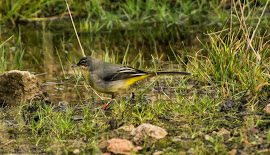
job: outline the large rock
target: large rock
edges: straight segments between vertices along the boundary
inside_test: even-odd
[[[37,96],[43,96],[43,90],[42,92],[40,83],[36,77],[28,72],[29,71],[23,71],[13,70],[11,71],[5,72],[4,74],[0,75],[0,105],[6,105],[11,106],[15,105],[19,102],[28,102],[30,101]]]
[[[112,139],[111,139],[107,141],[105,141],[100,144],[100,148],[102,149],[106,148],[107,151],[112,152],[115,154],[120,154],[129,155],[134,154],[143,148],[140,146],[134,146],[131,141],[130,141],[126,139],[120,139],[114,138]]]
[[[149,124],[141,124],[141,125],[131,131],[133,132],[129,133],[133,136],[133,139],[136,144],[138,144],[142,142],[147,139],[150,142],[154,140],[158,140],[165,137],[168,133],[163,128]]]

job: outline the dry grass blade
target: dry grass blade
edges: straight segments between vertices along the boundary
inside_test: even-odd
[[[77,32],[73,19],[71,13],[67,0],[65,0],[66,4],[70,17],[74,30],[78,41],[79,45],[80,46],[83,57],[85,57],[86,56],[84,52],[84,50],[81,44],[80,39]]]

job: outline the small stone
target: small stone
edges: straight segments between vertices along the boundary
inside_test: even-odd
[[[214,142],[214,138],[207,134],[204,136],[205,140],[212,142]]]
[[[220,111],[229,111],[234,109],[235,105],[234,101],[230,100],[228,101],[226,101],[221,104],[222,105]]]
[[[225,140],[228,140],[230,137],[230,132],[224,128],[221,129],[221,130],[217,132],[218,137],[219,136],[223,136]]]
[[[186,155],[186,152],[185,151],[182,151],[178,152],[178,155]]]
[[[141,124],[141,125],[131,131],[133,132],[129,133],[133,136],[133,139],[136,144],[138,144],[142,142],[146,139],[150,140],[148,141],[150,142],[154,140],[158,140],[164,138],[168,133],[163,128],[159,127],[149,124]]]
[[[172,138],[172,140],[173,142],[182,141],[180,137],[176,137]]]
[[[126,139],[118,139],[114,138],[112,139],[111,139],[105,142],[109,143],[108,147],[107,145],[107,150],[115,154],[120,154],[131,155],[133,153],[139,152],[137,151],[140,150],[144,147],[138,146],[135,147],[132,143],[132,142]]]
[[[107,147],[111,144],[110,143],[106,141],[102,141],[99,145],[99,147],[102,151],[106,151]]]
[[[224,128],[221,129],[221,130],[217,132],[217,135],[223,135],[230,134],[230,132]]]
[[[269,104],[263,109],[264,113],[269,114],[270,114],[270,104]]]
[[[252,145],[247,139],[243,139],[242,141],[241,139],[241,143],[246,146],[249,147],[253,146]]]
[[[62,101],[58,103],[58,105],[53,108],[53,112],[66,112],[66,110],[69,104],[67,103],[69,102]]]
[[[187,154],[195,154],[194,148],[190,148],[187,152]]]
[[[10,49],[13,53],[14,52],[17,50],[17,47],[10,47]]]
[[[206,134],[204,132],[200,131],[196,134],[199,136],[204,136]]]
[[[184,123],[183,128],[189,128],[191,127],[187,124],[185,124]]]
[[[229,153],[229,155],[236,155],[237,154],[237,150],[236,149],[232,149]]]
[[[239,154],[242,155],[248,155],[250,154],[244,151],[240,150],[239,149]]]
[[[5,122],[7,126],[14,126],[12,125],[17,124],[17,122],[13,120],[7,120],[3,121]]]
[[[73,151],[74,154],[79,154],[80,152],[80,150],[78,149],[76,149],[74,150]]]
[[[127,126],[122,126],[119,128],[117,129],[119,130],[123,130],[127,132],[130,132],[135,128],[134,125],[131,125]]]
[[[163,151],[157,151],[152,154],[154,155],[159,155],[163,154]]]
[[[173,141],[175,142],[180,141],[178,142],[183,141],[187,141],[194,140],[190,137],[186,137],[189,135],[186,135],[182,134],[184,135],[173,137],[172,140]]]

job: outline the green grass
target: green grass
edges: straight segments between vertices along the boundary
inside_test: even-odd
[[[21,38],[19,37],[16,43],[11,46],[9,42],[14,41],[14,36],[10,36],[9,38],[3,41],[0,45],[0,72],[4,72],[5,71],[14,69],[21,70],[23,69],[23,62],[24,50],[21,46]],[[11,65],[7,64],[7,61],[10,61],[11,59]]]
[[[98,32],[102,30],[127,29],[135,29],[133,28],[152,26],[158,24],[165,24],[168,28],[175,25],[185,27],[186,30],[192,31],[192,28],[188,27],[191,25],[216,25],[225,23],[231,11],[222,8],[229,4],[223,4],[223,1],[215,0],[208,1],[200,0],[195,1],[191,0],[186,1],[182,0],[174,1],[167,0],[163,1],[149,0],[143,1],[129,0],[118,2],[113,2],[109,0],[102,1],[96,0],[88,1],[84,0],[79,2],[75,1],[68,1],[69,5],[74,16],[76,15],[80,17],[86,17],[87,21],[80,22],[80,29],[83,31],[94,32]],[[33,0],[35,1],[16,1],[2,0],[1,18],[1,22],[4,23],[8,21],[14,24],[18,22],[27,21],[27,22],[44,20],[43,18],[48,21],[53,20],[49,17],[58,16],[60,20],[60,16],[66,11],[66,5],[64,1],[53,0],[45,1]],[[260,7],[266,4],[266,0],[257,1],[249,1],[244,4],[247,11],[252,13],[248,13],[249,18],[251,23],[256,19],[253,11],[254,7]],[[216,15],[212,16],[213,12]]]
[[[178,77],[163,77],[145,80],[135,85],[117,100],[112,102],[107,110],[103,110],[104,103],[99,103],[100,99],[88,86],[79,70],[69,67],[80,59],[78,48],[72,40],[73,36],[64,33],[63,37],[53,36],[54,31],[46,32],[46,26],[42,27],[43,32],[31,35],[31,39],[43,43],[42,47],[38,46],[35,50],[29,50],[28,41],[21,32],[19,35],[1,37],[0,52],[0,67],[1,72],[13,69],[27,69],[42,72],[40,65],[49,70],[51,65],[58,70],[53,70],[45,81],[65,82],[62,91],[57,91],[57,86],[47,86],[48,92],[52,97],[53,104],[45,104],[42,100],[29,104],[21,104],[13,109],[1,108],[0,119],[0,151],[13,151],[38,152],[60,154],[71,154],[75,149],[79,149],[81,154],[100,154],[99,144],[103,141],[112,138],[123,138],[132,140],[128,132],[116,129],[122,125],[132,125],[137,126],[143,123],[150,123],[164,128],[168,133],[167,137],[158,141],[150,142],[146,141],[140,145],[144,147],[139,153],[144,154],[151,154],[157,151],[161,151],[165,154],[171,154],[192,152],[196,154],[226,154],[235,148],[239,152],[261,154],[269,148],[270,131],[269,126],[269,115],[265,114],[262,109],[269,103],[270,76],[269,63],[269,38],[265,31],[268,20],[264,15],[257,29],[254,29],[265,6],[255,6],[254,1],[231,7],[232,11],[219,7],[220,1],[200,1],[139,1],[129,0],[122,2],[94,1],[77,3],[70,2],[73,11],[80,16],[86,16],[87,20],[79,22],[80,30],[90,32],[91,38],[83,40],[88,55],[92,55],[104,61],[127,65],[148,71],[171,70],[178,70],[191,72],[194,76]],[[35,17],[46,17],[59,14],[65,11],[65,4],[59,1],[32,1],[2,1],[3,11],[1,22],[9,21],[16,23],[18,18],[22,16],[28,19]],[[207,28],[203,29],[208,39],[198,36],[198,41],[201,45],[194,48],[189,47],[184,43],[179,43],[179,30],[183,24],[187,31],[193,31],[194,26],[203,24],[208,21],[225,23],[222,30],[220,26],[206,32]],[[163,26],[157,26],[159,30],[155,35],[150,31],[141,35],[135,34],[139,31],[133,31],[129,39],[118,37],[127,33],[113,33],[113,31],[150,27],[154,27],[155,23],[159,23]],[[64,111],[54,111],[58,104],[58,100],[67,100],[69,104]],[[229,137],[216,134],[223,128],[230,132]],[[137,47],[141,43],[154,49],[141,51]],[[112,36],[109,40],[102,37],[105,30]],[[229,100],[234,106],[222,110]],[[135,91],[135,99],[130,99],[130,91]],[[55,6],[56,13],[50,10],[48,6]],[[167,48],[163,51],[160,44],[167,44]],[[153,93],[163,87],[163,92]],[[46,59],[48,55],[56,59]],[[95,46],[94,41],[102,43]],[[57,53],[53,53],[50,49],[55,49]],[[261,5],[267,1],[259,1]],[[23,150],[20,146],[28,146]],[[107,44],[111,38],[112,44]],[[97,46],[102,46],[102,48],[93,48]],[[244,15],[240,13],[243,8]],[[47,39],[44,37],[48,33]],[[30,9],[26,10],[27,5]],[[251,45],[249,42],[252,37]]]

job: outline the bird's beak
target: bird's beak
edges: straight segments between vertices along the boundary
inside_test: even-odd
[[[79,66],[76,64],[71,66],[72,68],[77,67]]]

